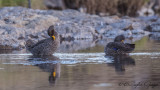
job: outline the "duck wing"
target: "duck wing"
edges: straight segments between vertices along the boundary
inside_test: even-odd
[[[33,48],[38,46],[42,44],[47,40],[45,39],[43,40],[42,40],[31,46],[31,48]]]
[[[122,50],[128,53],[134,50],[135,48],[135,44],[124,43],[124,47],[123,45]]]
[[[118,42],[112,42],[108,43],[107,47],[112,48],[115,50],[123,51],[124,52],[128,52],[126,53],[133,51],[135,47],[135,44],[124,43]]]

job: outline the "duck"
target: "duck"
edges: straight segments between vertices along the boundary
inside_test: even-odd
[[[33,54],[35,56],[39,56],[52,55],[57,49],[59,45],[59,40],[60,42],[59,37],[58,33],[54,30],[54,25],[51,25],[48,29],[48,34],[50,37],[46,39],[40,41],[36,43],[35,43],[31,40],[30,39],[26,41],[26,45],[25,45],[27,50]]]
[[[135,49],[135,44],[125,43],[124,44],[125,36],[123,35],[119,35],[115,37],[114,41],[107,44],[104,51],[106,55],[114,55],[119,54],[117,55],[123,54],[127,54],[131,52]]]

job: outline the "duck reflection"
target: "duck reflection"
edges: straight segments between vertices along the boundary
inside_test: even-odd
[[[131,57],[129,55],[121,54],[116,54],[118,55],[106,56],[104,57],[109,58],[113,60],[113,62],[111,63],[106,63],[110,66],[114,66],[115,67],[115,71],[118,72],[124,72],[125,70],[125,66],[128,65],[135,65],[135,60]]]
[[[54,84],[55,85],[58,78],[60,78],[61,66],[59,60],[61,60],[57,57],[50,55],[52,56],[42,56],[44,57],[38,56],[31,56],[29,60],[28,58],[29,61],[34,63],[34,65],[39,67],[41,69],[46,72],[50,72],[49,79],[48,79],[50,84]],[[36,63],[37,62],[39,63]]]

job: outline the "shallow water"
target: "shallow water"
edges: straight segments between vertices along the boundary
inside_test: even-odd
[[[0,90],[58,90],[159,90],[160,86],[160,41],[156,41],[152,39],[146,37],[141,40],[134,42],[136,44],[136,48],[134,52],[130,53],[129,56],[114,56],[116,57],[103,56],[105,55],[103,51],[104,47],[102,46],[96,46],[72,52],[58,52],[53,55],[55,56],[45,57],[35,57],[28,53],[18,53],[20,52],[4,53],[0,54]]]

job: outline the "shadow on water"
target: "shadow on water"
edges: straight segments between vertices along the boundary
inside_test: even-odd
[[[135,63],[135,60],[131,57],[128,55],[122,55],[119,54],[115,55],[106,56],[104,57],[109,58],[113,60],[113,62],[111,63],[107,63],[108,66],[110,66],[114,67],[116,72],[124,72],[125,70],[125,66],[128,65],[133,65],[134,67]]]
[[[50,74],[48,78],[50,84],[51,84],[55,85],[58,78],[60,78],[61,66],[61,64],[57,61],[60,60],[58,57],[54,56],[42,56],[44,57],[40,56],[30,56],[28,60],[29,62],[33,62],[33,63],[37,62],[41,62],[42,63],[38,63],[33,66],[35,66],[39,67],[41,69],[45,72],[50,72]],[[47,62],[49,61],[52,61],[52,63]]]

